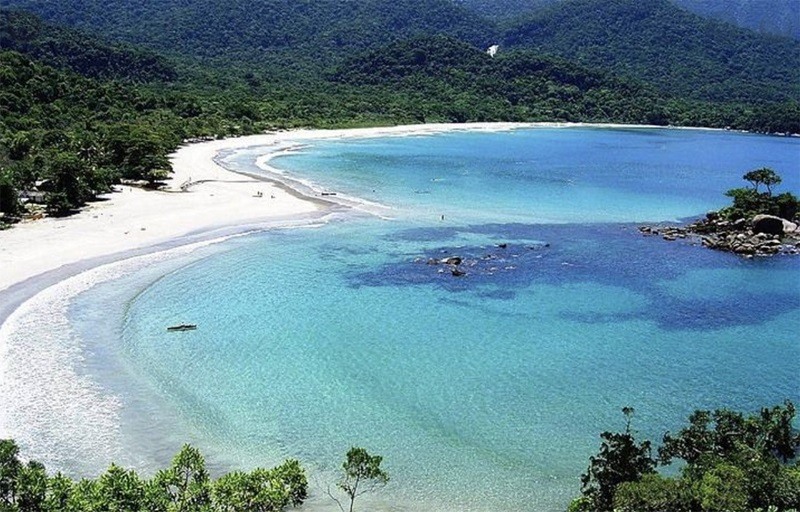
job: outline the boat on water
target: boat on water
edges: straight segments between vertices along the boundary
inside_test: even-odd
[[[173,332],[180,331],[185,331],[196,330],[198,325],[194,324],[181,324],[179,325],[171,326],[167,327],[167,331]]]

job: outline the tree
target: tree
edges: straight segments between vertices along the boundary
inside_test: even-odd
[[[289,500],[293,506],[298,506],[302,504],[307,497],[307,490],[308,484],[306,475],[299,461],[295,459],[289,459],[272,470],[274,478],[280,482],[288,494]]]
[[[144,485],[134,470],[126,470],[113,463],[104,475],[94,482],[94,506],[99,510],[105,510],[117,512],[139,512],[144,495]]]
[[[17,482],[19,473],[23,466],[18,457],[19,449],[15,442],[9,439],[0,440],[0,510],[3,510],[14,505],[16,501]]]
[[[643,475],[639,482],[625,482],[619,485],[615,493],[613,510],[620,512],[663,512],[668,510],[672,512],[691,512],[690,489],[680,480],[664,477],[656,473]]]
[[[603,511],[611,510],[614,502],[614,498],[618,485],[627,482],[636,482],[644,476],[655,472],[656,461],[651,457],[651,445],[648,440],[638,444],[631,431],[631,420],[634,412],[634,408],[626,407],[622,409],[626,419],[626,428],[624,433],[605,432],[601,434],[602,442],[599,454],[590,458],[590,464],[587,472],[581,476],[582,488],[582,494],[591,500],[594,510]]]
[[[183,446],[181,450],[174,458],[171,467],[166,470],[159,471],[146,491],[147,499],[151,503],[150,507],[171,512],[195,512],[209,509],[211,501],[211,492],[210,479],[205,467],[205,461],[199,450],[187,444]]]
[[[251,472],[236,471],[223,476],[213,483],[206,470],[203,455],[196,449],[186,444],[175,457],[170,468],[160,471],[150,481],[140,479],[135,471],[123,469],[113,463],[108,471],[95,480],[85,479],[75,482],[59,473],[49,478],[44,466],[33,460],[24,465],[19,458],[19,449],[13,440],[0,440],[0,512],[260,512],[279,512],[290,506],[301,506],[307,496],[308,482],[304,471],[298,460],[290,459],[272,469],[257,468]]]
[[[695,485],[695,494],[703,512],[746,512],[748,508],[748,494],[746,490],[746,474],[738,467],[731,464],[721,463],[706,471]]]
[[[767,193],[768,197],[772,195],[771,187],[781,183],[782,179],[774,170],[765,167],[747,172],[743,177],[743,179],[751,183],[757,193],[760,184],[766,185]]]
[[[87,178],[89,172],[84,163],[75,155],[67,152],[55,151],[49,158],[47,175],[51,181],[52,190],[47,196],[48,209],[55,214],[66,214],[70,209],[80,206],[94,196],[88,185]]]
[[[72,493],[73,484],[72,480],[64,476],[60,472],[47,480],[47,493],[44,504],[44,510],[48,512],[58,512],[69,511],[69,500]]]
[[[347,495],[350,500],[348,512],[353,512],[355,499],[364,494],[375,490],[386,485],[389,479],[388,474],[380,467],[383,457],[378,455],[370,455],[365,448],[353,447],[347,453],[345,461],[342,466],[344,474],[337,485]],[[345,507],[335,498],[331,495],[343,512]]]
[[[758,510],[790,511],[800,509],[800,465],[794,463],[800,444],[800,434],[792,427],[796,409],[789,400],[782,405],[763,409],[757,414],[747,415],[725,409],[712,411],[697,410],[689,417],[689,424],[676,435],[666,433],[659,454],[660,464],[669,465],[675,457],[684,461],[678,476],[666,477],[654,472],[646,464],[639,467],[645,472],[638,477],[630,471],[625,481],[617,484],[610,503],[606,500],[615,481],[623,480],[619,473],[608,468],[636,466],[617,454],[613,457],[603,455],[619,445],[630,447],[632,443],[621,434],[611,438],[604,434],[606,442],[600,456],[592,458],[589,475],[594,478],[594,489],[586,489],[586,475],[584,475],[584,496],[571,504],[570,512],[662,512],[746,512]]]
[[[47,484],[48,480],[44,465],[36,461],[30,461],[19,470],[17,486],[17,503],[20,511],[31,512],[43,512],[47,491]]]
[[[800,209],[800,202],[797,197],[788,192],[773,196],[772,187],[781,183],[782,179],[774,170],[763,168],[746,173],[743,178],[752,184],[753,188],[737,188],[726,191],[725,195],[733,199],[733,204],[719,212],[731,221],[740,218],[749,218],[758,214],[766,214],[775,215],[785,219],[794,219]],[[758,189],[761,184],[767,185],[767,192],[759,192]]]
[[[105,144],[108,151],[108,166],[120,169],[123,177],[131,179],[144,179],[152,183],[167,178],[170,171],[170,163],[166,156],[168,143],[166,143],[156,131],[143,124],[118,124],[108,129],[105,139]]]
[[[297,506],[301,505],[307,496],[307,479],[304,471],[297,460],[291,459],[272,469],[257,468],[249,473],[238,471],[224,475],[213,484],[213,511],[218,512],[276,512],[284,509],[290,505]]]
[[[690,464],[702,464],[704,456],[712,456],[730,460],[742,452],[751,459],[755,456],[767,458],[776,457],[786,462],[794,457],[800,447],[800,435],[791,427],[796,411],[794,404],[790,401],[786,401],[783,406],[762,409],[760,414],[745,418],[742,413],[721,409],[713,412],[702,410],[695,411],[689,418],[689,426],[683,429],[675,436],[668,432],[664,435],[663,444],[659,450],[659,458],[663,464],[669,464],[673,458],[679,458]]]

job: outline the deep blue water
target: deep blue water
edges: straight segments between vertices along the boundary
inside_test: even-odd
[[[387,205],[393,220],[353,215],[319,228],[276,231],[233,240],[209,256],[139,283],[119,321],[122,341],[116,359],[172,416],[166,425],[149,416],[152,432],[191,432],[192,439],[230,465],[270,464],[288,456],[301,458],[312,470],[313,509],[331,506],[323,492],[351,444],[382,454],[393,481],[371,503],[377,510],[562,511],[579,489],[579,476],[598,447],[600,431],[624,429],[623,406],[635,406],[634,428],[657,442],[667,429],[677,429],[694,408],[729,407],[750,410],[800,397],[798,332],[800,328],[800,260],[788,257],[746,260],[693,245],[640,236],[634,221],[669,221],[694,216],[726,203],[722,190],[743,185],[741,174],[756,167],[771,166],[784,176],[783,190],[800,191],[800,140],[717,132],[661,130],[543,129],[498,133],[455,133],[434,136],[318,142],[296,155],[277,158],[271,164],[323,188]],[[226,165],[252,172],[259,149],[248,149],[225,156]],[[466,275],[457,278],[435,259],[461,256]],[[183,322],[199,323],[199,330],[172,336],[162,326]],[[105,293],[101,287],[85,295],[75,309],[87,308]]]

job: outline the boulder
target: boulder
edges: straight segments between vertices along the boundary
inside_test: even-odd
[[[761,214],[753,217],[752,222],[752,228],[754,233],[765,233],[775,235],[782,235],[784,232],[784,219],[774,216]]]

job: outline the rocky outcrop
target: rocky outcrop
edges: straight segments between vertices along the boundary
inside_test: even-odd
[[[776,216],[761,214],[753,217],[752,222],[752,228],[755,233],[763,233],[775,235],[791,234],[797,231],[798,225],[790,221]]]
[[[779,236],[784,234],[783,219],[769,215],[756,215],[751,222],[753,232],[758,234],[777,235]]]
[[[741,219],[730,221],[721,217],[718,212],[709,212],[705,218],[686,226],[640,226],[639,231],[646,236],[658,236],[668,241],[686,239],[712,249],[735,253],[744,257],[769,256],[780,254],[800,254],[800,234],[797,224],[771,215],[758,215],[749,220]]]

